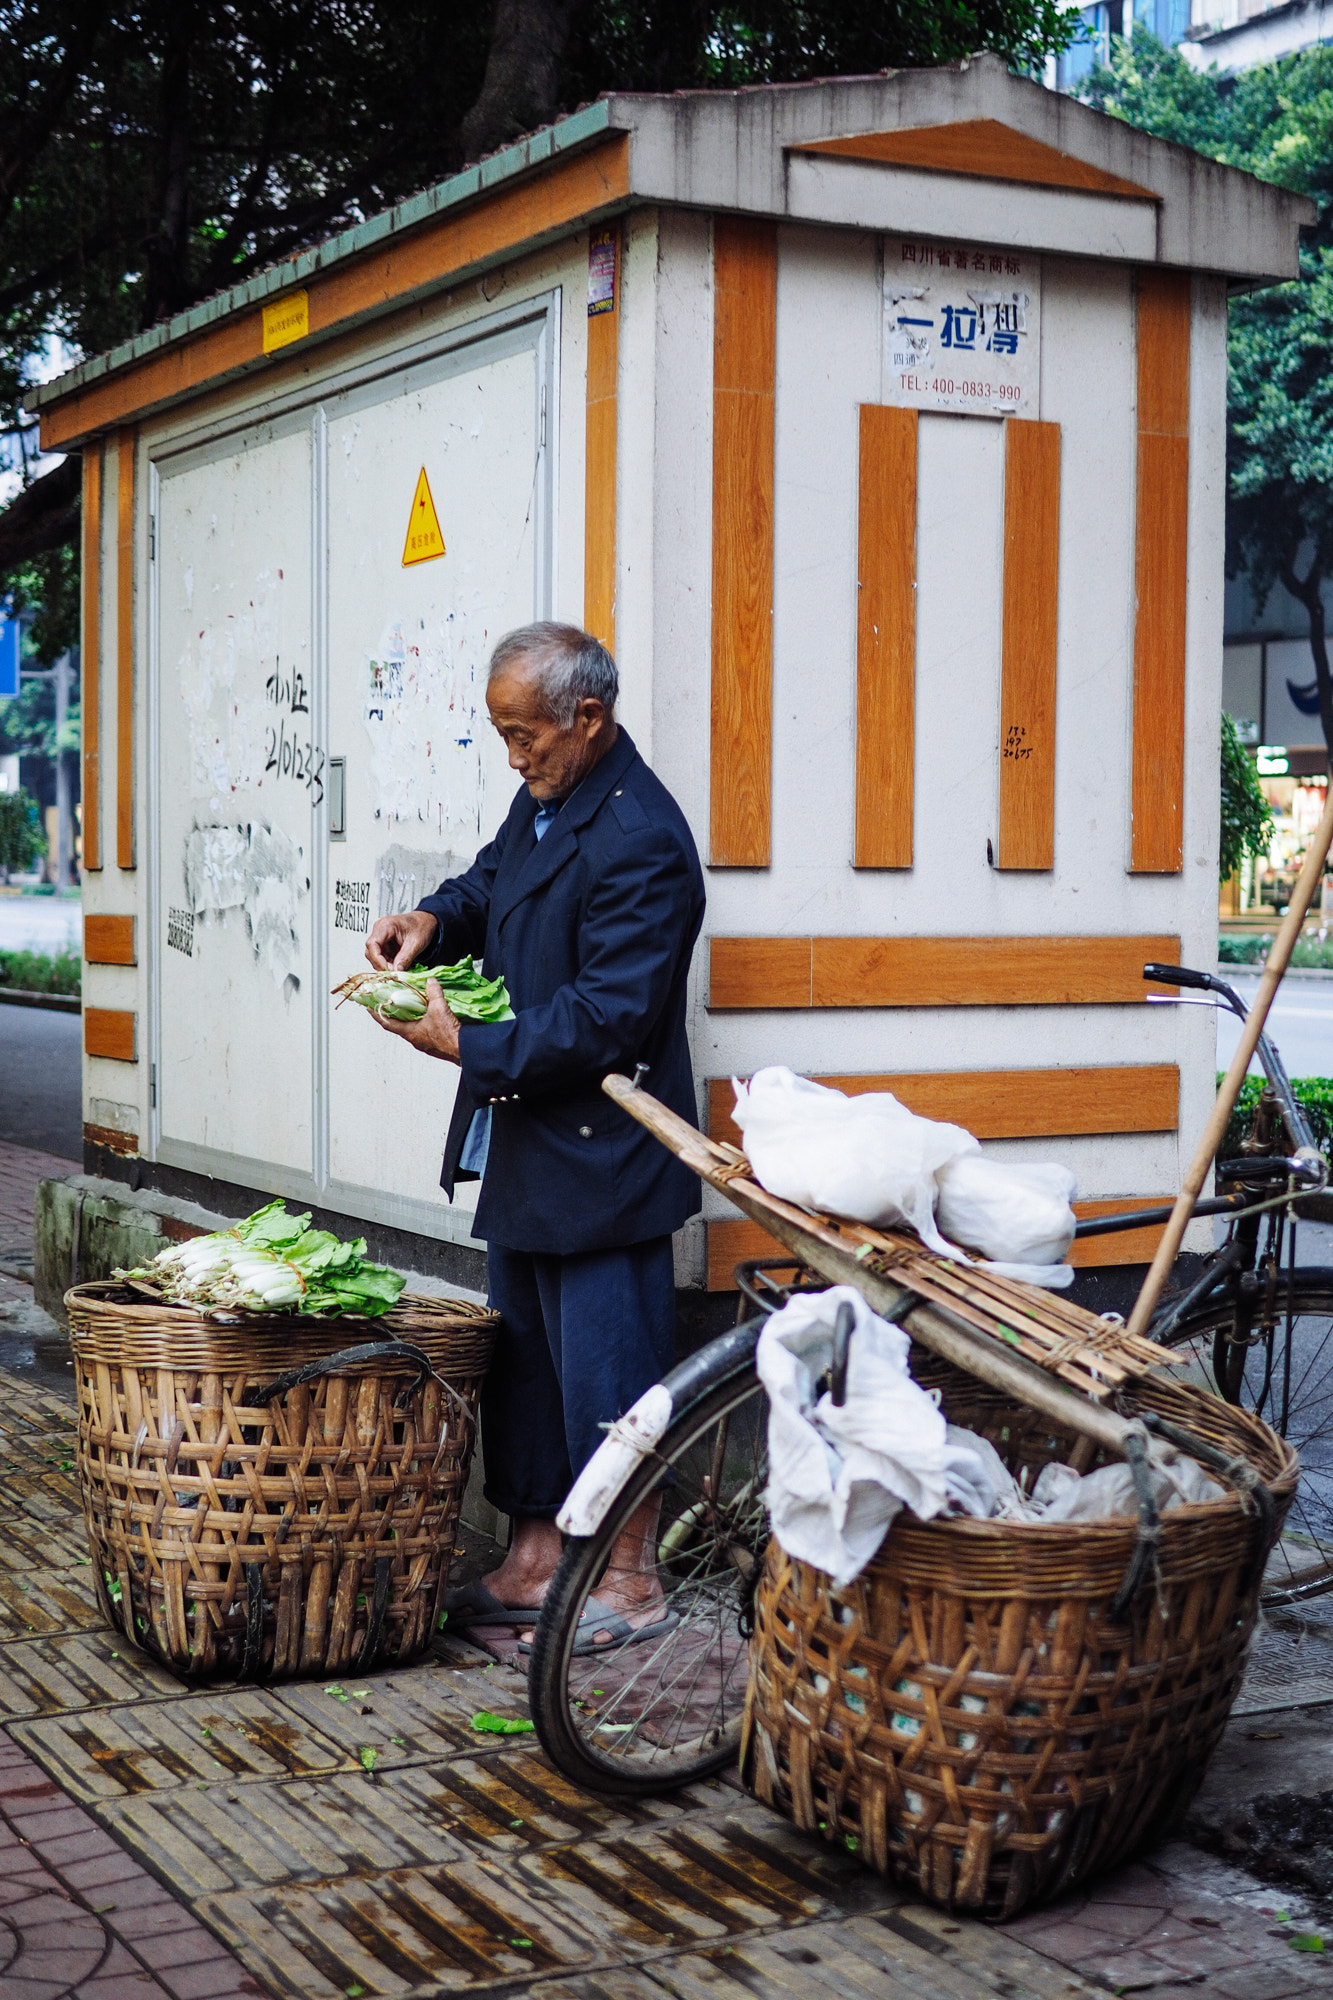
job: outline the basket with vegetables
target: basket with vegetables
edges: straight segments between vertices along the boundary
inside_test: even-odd
[[[348,999],[392,1021],[409,1022],[421,1019],[427,1010],[426,984],[433,978],[441,987],[445,1000],[459,1021],[496,1022],[514,1018],[503,977],[488,981],[469,956],[454,965],[437,967],[416,966],[403,970],[356,972],[332,990],[342,1006]]]
[[[472,1454],[477,1403],[495,1335],[496,1314],[465,1300],[408,1294],[399,1275],[366,1261],[364,1240],[345,1243],[277,1202],[226,1231],[173,1246],[135,1272],[75,1287],[66,1295],[79,1405],[78,1466],[96,1588],[107,1620],[182,1676],[276,1678],[403,1663],[424,1651],[436,1627]]]

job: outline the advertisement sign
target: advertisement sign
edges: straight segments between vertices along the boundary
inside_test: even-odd
[[[0,699],[17,695],[20,687],[20,626],[18,620],[10,617],[0,608]]]
[[[1018,413],[1032,417],[1038,415],[1041,305],[1041,260],[1023,252],[995,251],[972,245],[894,237],[886,239],[884,271],[884,400],[891,405],[991,416]]]

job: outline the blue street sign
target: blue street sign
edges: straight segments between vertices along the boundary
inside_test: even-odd
[[[0,615],[0,698],[17,695],[20,690],[20,625],[17,619]]]

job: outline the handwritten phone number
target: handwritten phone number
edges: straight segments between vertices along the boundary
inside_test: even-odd
[[[320,805],[324,795],[323,778],[326,752],[307,741],[303,743],[295,737],[287,737],[284,721],[275,729],[270,725],[266,732],[266,751],[265,776],[270,771],[304,785],[310,791],[313,804]]]
[[[985,401],[1017,404],[1021,400],[1022,392],[1020,385],[938,377],[930,378],[904,373],[900,379],[903,391],[943,395],[969,397]]]

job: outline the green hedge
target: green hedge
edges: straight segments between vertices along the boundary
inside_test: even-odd
[[[1326,1157],[1333,1159],[1333,1077],[1292,1078],[1292,1088],[1297,1101],[1305,1111],[1317,1144]],[[1253,1117],[1264,1082],[1262,1077],[1248,1076],[1243,1084],[1219,1151],[1219,1157],[1228,1158],[1237,1154]],[[1224,1074],[1218,1072],[1219,1088]]]
[[[0,985],[27,991],[78,996],[81,992],[81,957],[76,951],[67,950],[54,954],[30,951],[0,951]]]
[[[1225,936],[1219,937],[1218,956],[1220,965],[1255,966],[1264,964],[1272,943],[1272,933],[1252,937]],[[1317,937],[1302,937],[1296,942],[1290,963],[1294,969],[1333,969],[1333,937],[1322,941]]]

